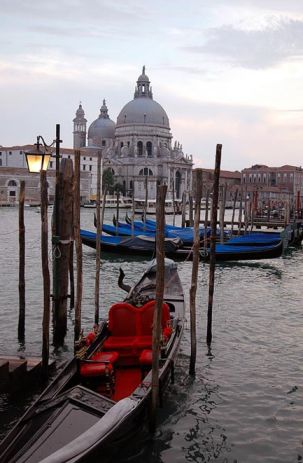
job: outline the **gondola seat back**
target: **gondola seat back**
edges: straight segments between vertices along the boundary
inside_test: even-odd
[[[105,350],[117,350],[120,356],[134,356],[136,353],[136,347],[135,343],[137,330],[137,318],[136,313],[137,309],[130,304],[125,302],[113,304],[109,311],[109,320],[108,327],[110,335],[105,341],[103,345]]]
[[[110,335],[104,342],[103,347],[106,350],[114,350],[119,352],[119,363],[123,362],[121,358],[127,359],[127,364],[138,364],[141,352],[145,349],[151,349],[152,345],[152,339],[153,319],[156,302],[152,300],[140,307],[135,307],[128,303],[124,302],[115,304],[110,308],[109,315],[109,322],[108,326]],[[161,324],[163,333],[168,324],[170,319],[169,306],[164,302],[162,310],[162,317]]]

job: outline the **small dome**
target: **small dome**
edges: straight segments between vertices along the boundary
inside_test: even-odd
[[[103,104],[100,110],[100,114],[98,118],[94,121],[93,121],[88,130],[88,140],[92,140],[96,143],[103,138],[114,138],[115,130],[115,123],[109,118],[108,113],[108,109],[105,100],[103,100]]]
[[[145,73],[145,66],[143,66],[142,73],[138,78],[137,83],[141,82],[145,82],[150,83],[148,76]]]

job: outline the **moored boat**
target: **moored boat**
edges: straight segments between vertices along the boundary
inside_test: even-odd
[[[283,242],[281,239],[278,243],[263,245],[236,245],[220,244],[216,244],[216,249],[215,253],[217,261],[232,261],[245,260],[268,259],[274,258],[282,256],[283,251]],[[201,259],[207,261],[210,259],[210,248],[205,249],[201,249],[200,252]]]
[[[121,254],[148,255],[152,256],[155,252],[156,241],[155,240],[155,236],[146,236],[142,234],[138,234],[133,237],[129,236],[125,237],[119,236],[110,236],[102,234],[100,237],[101,248],[102,252],[111,252]],[[165,238],[164,243],[165,256],[174,256],[177,249],[179,249],[182,245],[181,239],[177,237],[175,238]],[[96,233],[86,230],[81,230],[80,234],[83,244],[84,244],[92,248],[96,248]]]
[[[152,325],[155,305],[156,273],[155,261],[153,260],[139,281],[129,292],[125,301],[112,305],[109,311],[108,321],[104,321],[99,325],[99,330],[86,338],[87,348],[80,358],[74,357],[28,410],[0,444],[0,463],[73,463],[87,461],[105,461],[121,450],[122,446],[137,436],[147,422],[151,398]],[[169,260],[165,260],[165,284],[161,323],[162,329],[162,341],[159,362],[159,374],[160,392],[162,396],[171,377],[181,341],[184,323],[184,294],[175,263]]]

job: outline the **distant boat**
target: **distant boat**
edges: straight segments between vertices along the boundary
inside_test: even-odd
[[[50,204],[48,206],[48,212],[51,213],[52,213],[54,209],[54,205]],[[41,206],[37,206],[35,210],[35,212],[40,213],[41,213]]]
[[[169,215],[176,214],[176,215],[181,214],[181,208],[182,204],[181,200],[175,200],[175,202],[172,201],[174,200],[166,200],[165,203],[165,214]],[[144,212],[145,208],[145,200],[137,199],[135,199],[135,213],[137,214],[141,214]],[[148,200],[147,203],[146,214],[151,215],[155,215],[156,213],[156,200]]]
[[[132,198],[124,197],[119,197],[119,209],[130,209],[132,206]],[[106,199],[105,204],[105,208],[109,208],[116,209],[117,207],[117,197],[115,196],[107,196]],[[96,201],[94,201],[87,203],[83,204],[84,209],[85,208],[96,208]],[[100,205],[102,208],[103,201],[101,198]]]

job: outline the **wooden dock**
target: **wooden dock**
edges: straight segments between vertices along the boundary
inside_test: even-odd
[[[26,358],[22,357],[6,356],[4,357],[0,356],[0,392],[17,391],[18,389],[30,386],[40,375],[42,362],[41,358],[31,357]],[[55,367],[55,361],[51,360],[49,363],[50,368]]]

